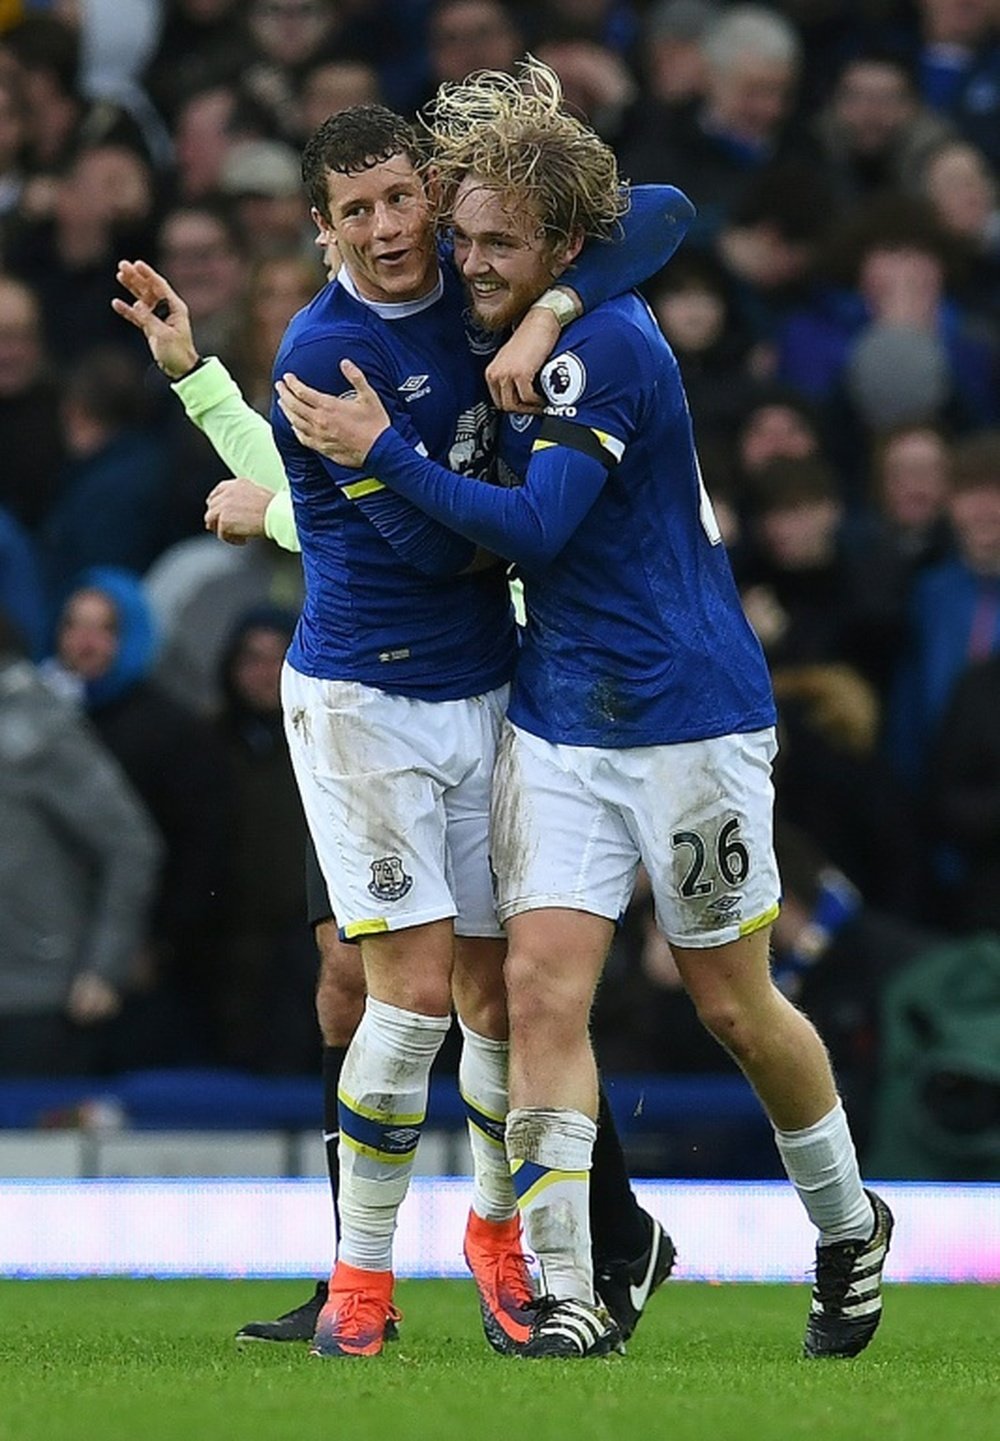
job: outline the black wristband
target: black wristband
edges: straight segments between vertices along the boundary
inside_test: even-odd
[[[198,357],[194,365],[179,376],[170,376],[171,384],[175,384],[186,379],[204,366],[206,362],[204,357]],[[164,371],[165,375],[168,372]]]

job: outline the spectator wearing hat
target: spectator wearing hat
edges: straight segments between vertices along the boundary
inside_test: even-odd
[[[219,186],[221,193],[232,202],[235,219],[241,230],[247,254],[253,260],[296,251],[307,253],[312,248],[314,231],[303,196],[300,165],[297,153],[291,146],[276,140],[261,139],[243,141],[230,150],[221,167]]]

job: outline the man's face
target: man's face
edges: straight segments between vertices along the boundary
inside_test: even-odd
[[[347,265],[361,295],[374,302],[391,303],[421,298],[433,287],[438,273],[433,226],[422,182],[411,161],[402,153],[352,176],[328,170],[327,183],[329,226],[336,239],[342,264]]]
[[[834,92],[833,111],[851,146],[859,155],[880,155],[916,114],[916,103],[909,91],[904,73],[894,66],[873,61],[859,61],[845,71]]]
[[[490,331],[503,331],[518,321],[530,305],[549,287],[571,257],[554,251],[537,217],[507,195],[485,186],[477,177],[467,176],[459,187],[453,209],[454,245],[455,259],[468,292],[477,322]]]
[[[796,571],[824,564],[830,559],[842,511],[834,500],[816,499],[778,507],[763,514],[758,520],[758,536],[769,558],[783,570]]]
[[[431,20],[428,42],[434,81],[461,81],[472,72],[482,69],[509,70],[518,58],[523,47],[517,31],[505,7],[494,0],[462,0],[446,7]]]
[[[882,505],[887,516],[895,523],[904,527],[919,527],[931,524],[942,512],[947,492],[947,452],[944,442],[935,432],[915,430],[898,435],[886,446],[880,470]]]
[[[978,575],[1000,576],[1000,476],[995,481],[983,483],[954,493],[949,502],[949,513],[961,553],[966,562]]]
[[[788,112],[795,83],[795,73],[792,66],[784,62],[748,55],[737,64],[711,72],[708,87],[709,112],[717,123],[740,139],[753,143],[766,143],[770,141]]]
[[[278,65],[293,66],[301,64],[317,52],[333,27],[336,15],[328,0],[256,0],[250,11],[249,23],[252,36],[267,59]]]
[[[802,459],[814,454],[818,448],[816,437],[803,417],[791,407],[781,404],[772,404],[757,408],[745,427],[740,441],[740,455],[745,470],[754,473],[760,471],[771,461],[779,458]]]
[[[37,307],[31,295],[14,282],[6,283],[0,280],[0,398],[17,395],[34,381],[38,374],[42,357],[42,351]]]
[[[242,701],[251,709],[262,714],[277,712],[280,708],[280,684],[281,670],[287,645],[287,638],[279,632],[265,627],[257,627],[248,632],[241,643],[233,665],[233,683]]]
[[[193,319],[214,315],[237,302],[245,285],[245,266],[242,258],[234,248],[224,226],[208,212],[178,212],[166,219],[160,236],[159,259],[162,268],[170,281],[186,299]]]
[[[59,657],[65,667],[87,681],[96,680],[106,674],[114,662],[118,648],[118,628],[116,611],[110,600],[98,590],[84,590],[77,593],[68,603],[60,624],[57,646]]]

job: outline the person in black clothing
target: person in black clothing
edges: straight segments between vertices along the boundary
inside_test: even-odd
[[[928,780],[937,837],[954,850],[947,871],[953,882],[947,889],[942,919],[950,930],[965,933],[986,930],[1000,933],[1000,723],[1000,656],[994,656],[967,669],[957,683],[939,729],[929,765]]]

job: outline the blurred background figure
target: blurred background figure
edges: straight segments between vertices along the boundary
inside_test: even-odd
[[[104,342],[142,354],[130,337],[124,345],[112,313],[108,320],[108,296],[113,290],[118,255],[140,251],[151,242],[154,220],[155,185],[148,162],[136,151],[120,143],[107,141],[80,149],[53,182],[50,209],[11,231],[7,252],[7,269],[32,287],[38,299],[47,347],[65,365],[87,350]]]
[[[801,59],[801,44],[795,29],[778,11],[755,5],[725,7],[700,37],[705,71],[704,93],[670,115],[668,123],[633,136],[622,152],[623,171],[635,181],[671,181],[688,194],[699,210],[688,237],[695,242],[711,238],[738,204],[755,171],[800,147],[804,137],[789,132]]]
[[[460,80],[475,70],[488,69],[510,71],[525,52],[526,39],[512,10],[500,0],[432,0],[427,21],[427,70],[421,86],[420,103],[430,100],[441,82]]]
[[[984,154],[966,141],[958,138],[943,141],[926,155],[920,177],[920,185],[943,227],[959,246],[964,261],[960,296],[968,303],[972,302],[989,317],[995,329],[1000,328],[1000,206],[997,177]]]
[[[172,540],[169,466],[155,435],[144,424],[148,411],[141,366],[127,351],[107,347],[84,354],[68,374],[58,413],[67,457],[58,478],[58,495],[48,511],[39,538],[46,577],[53,603],[60,604],[79,571],[93,564],[119,565],[141,574]]]
[[[305,72],[298,92],[295,128],[295,138],[301,145],[327,117],[356,105],[385,103],[378,74],[373,66],[362,61],[341,60],[333,59],[316,64]]]
[[[923,792],[929,748],[958,679],[969,665],[987,660],[1000,651],[1000,431],[990,429],[956,443],[951,456],[947,509],[954,540],[953,554],[918,573],[910,594],[907,633],[896,670],[887,741],[890,763],[916,795]]]
[[[298,154],[291,146],[279,141],[258,140],[242,142],[231,150],[223,164],[219,180],[220,193],[231,201],[236,222],[240,228],[245,252],[251,260],[299,249],[305,256],[310,253],[315,232],[303,192]]]
[[[54,653],[41,669],[45,680],[60,694],[76,703],[122,770],[155,823],[164,843],[163,864],[144,939],[145,989],[173,1019],[156,1041],[160,1063],[208,1055],[208,1002],[213,992],[214,942],[225,857],[226,820],[229,796],[222,749],[208,724],[163,691],[151,676],[158,642],[151,612],[139,577],[121,568],[102,566],[83,571],[67,598],[58,619]]]
[[[21,654],[6,617],[0,616],[0,1037],[0,1072],[10,1076],[90,1075],[115,1064],[106,1049],[109,1028],[137,979],[160,855],[160,842],[152,821],[123,774],[76,710],[53,693]]]
[[[306,921],[305,871],[306,827],[284,737],[280,700],[280,670],[297,616],[270,605],[245,611],[235,622],[221,659],[220,683],[223,699],[216,724],[231,794],[224,847],[225,873],[220,893],[220,932],[215,953],[215,1000],[218,1052],[227,1064],[267,1073],[312,1074],[320,1067],[320,1043],[314,1004],[317,962],[315,942]]]
[[[54,500],[64,453],[62,437],[56,419],[60,392],[45,348],[37,294],[28,284],[0,274],[0,453],[4,457],[0,473],[0,502],[27,529],[35,534]]]
[[[931,796],[932,830],[949,849],[947,874],[939,909],[952,929],[971,934],[981,930],[1000,934],[1000,726],[997,721],[1000,698],[1000,656],[974,663],[961,675],[946,706],[928,759],[927,780]]]
[[[902,54],[886,49],[867,49],[848,57],[837,74],[829,100],[816,117],[815,127],[832,190],[840,205],[856,205],[889,189],[900,192],[912,189],[930,151],[955,132],[949,122],[922,105],[916,73]]]
[[[280,252],[259,260],[251,272],[247,292],[244,326],[236,339],[234,371],[245,399],[265,416],[269,415],[273,396],[272,377],[273,362],[277,347],[292,316],[312,300],[325,281],[325,274],[316,246],[310,245],[310,249]]]
[[[216,354],[229,366],[232,361],[235,338],[241,328],[248,273],[248,258],[243,233],[231,211],[221,201],[174,208],[166,212],[158,233],[157,266],[187,300],[199,354]]]
[[[269,138],[272,128],[268,115],[243,93],[235,79],[215,78],[187,91],[179,98],[174,137],[175,164],[174,195],[178,203],[192,205],[214,198],[219,190],[222,170],[230,151],[242,143]]]

